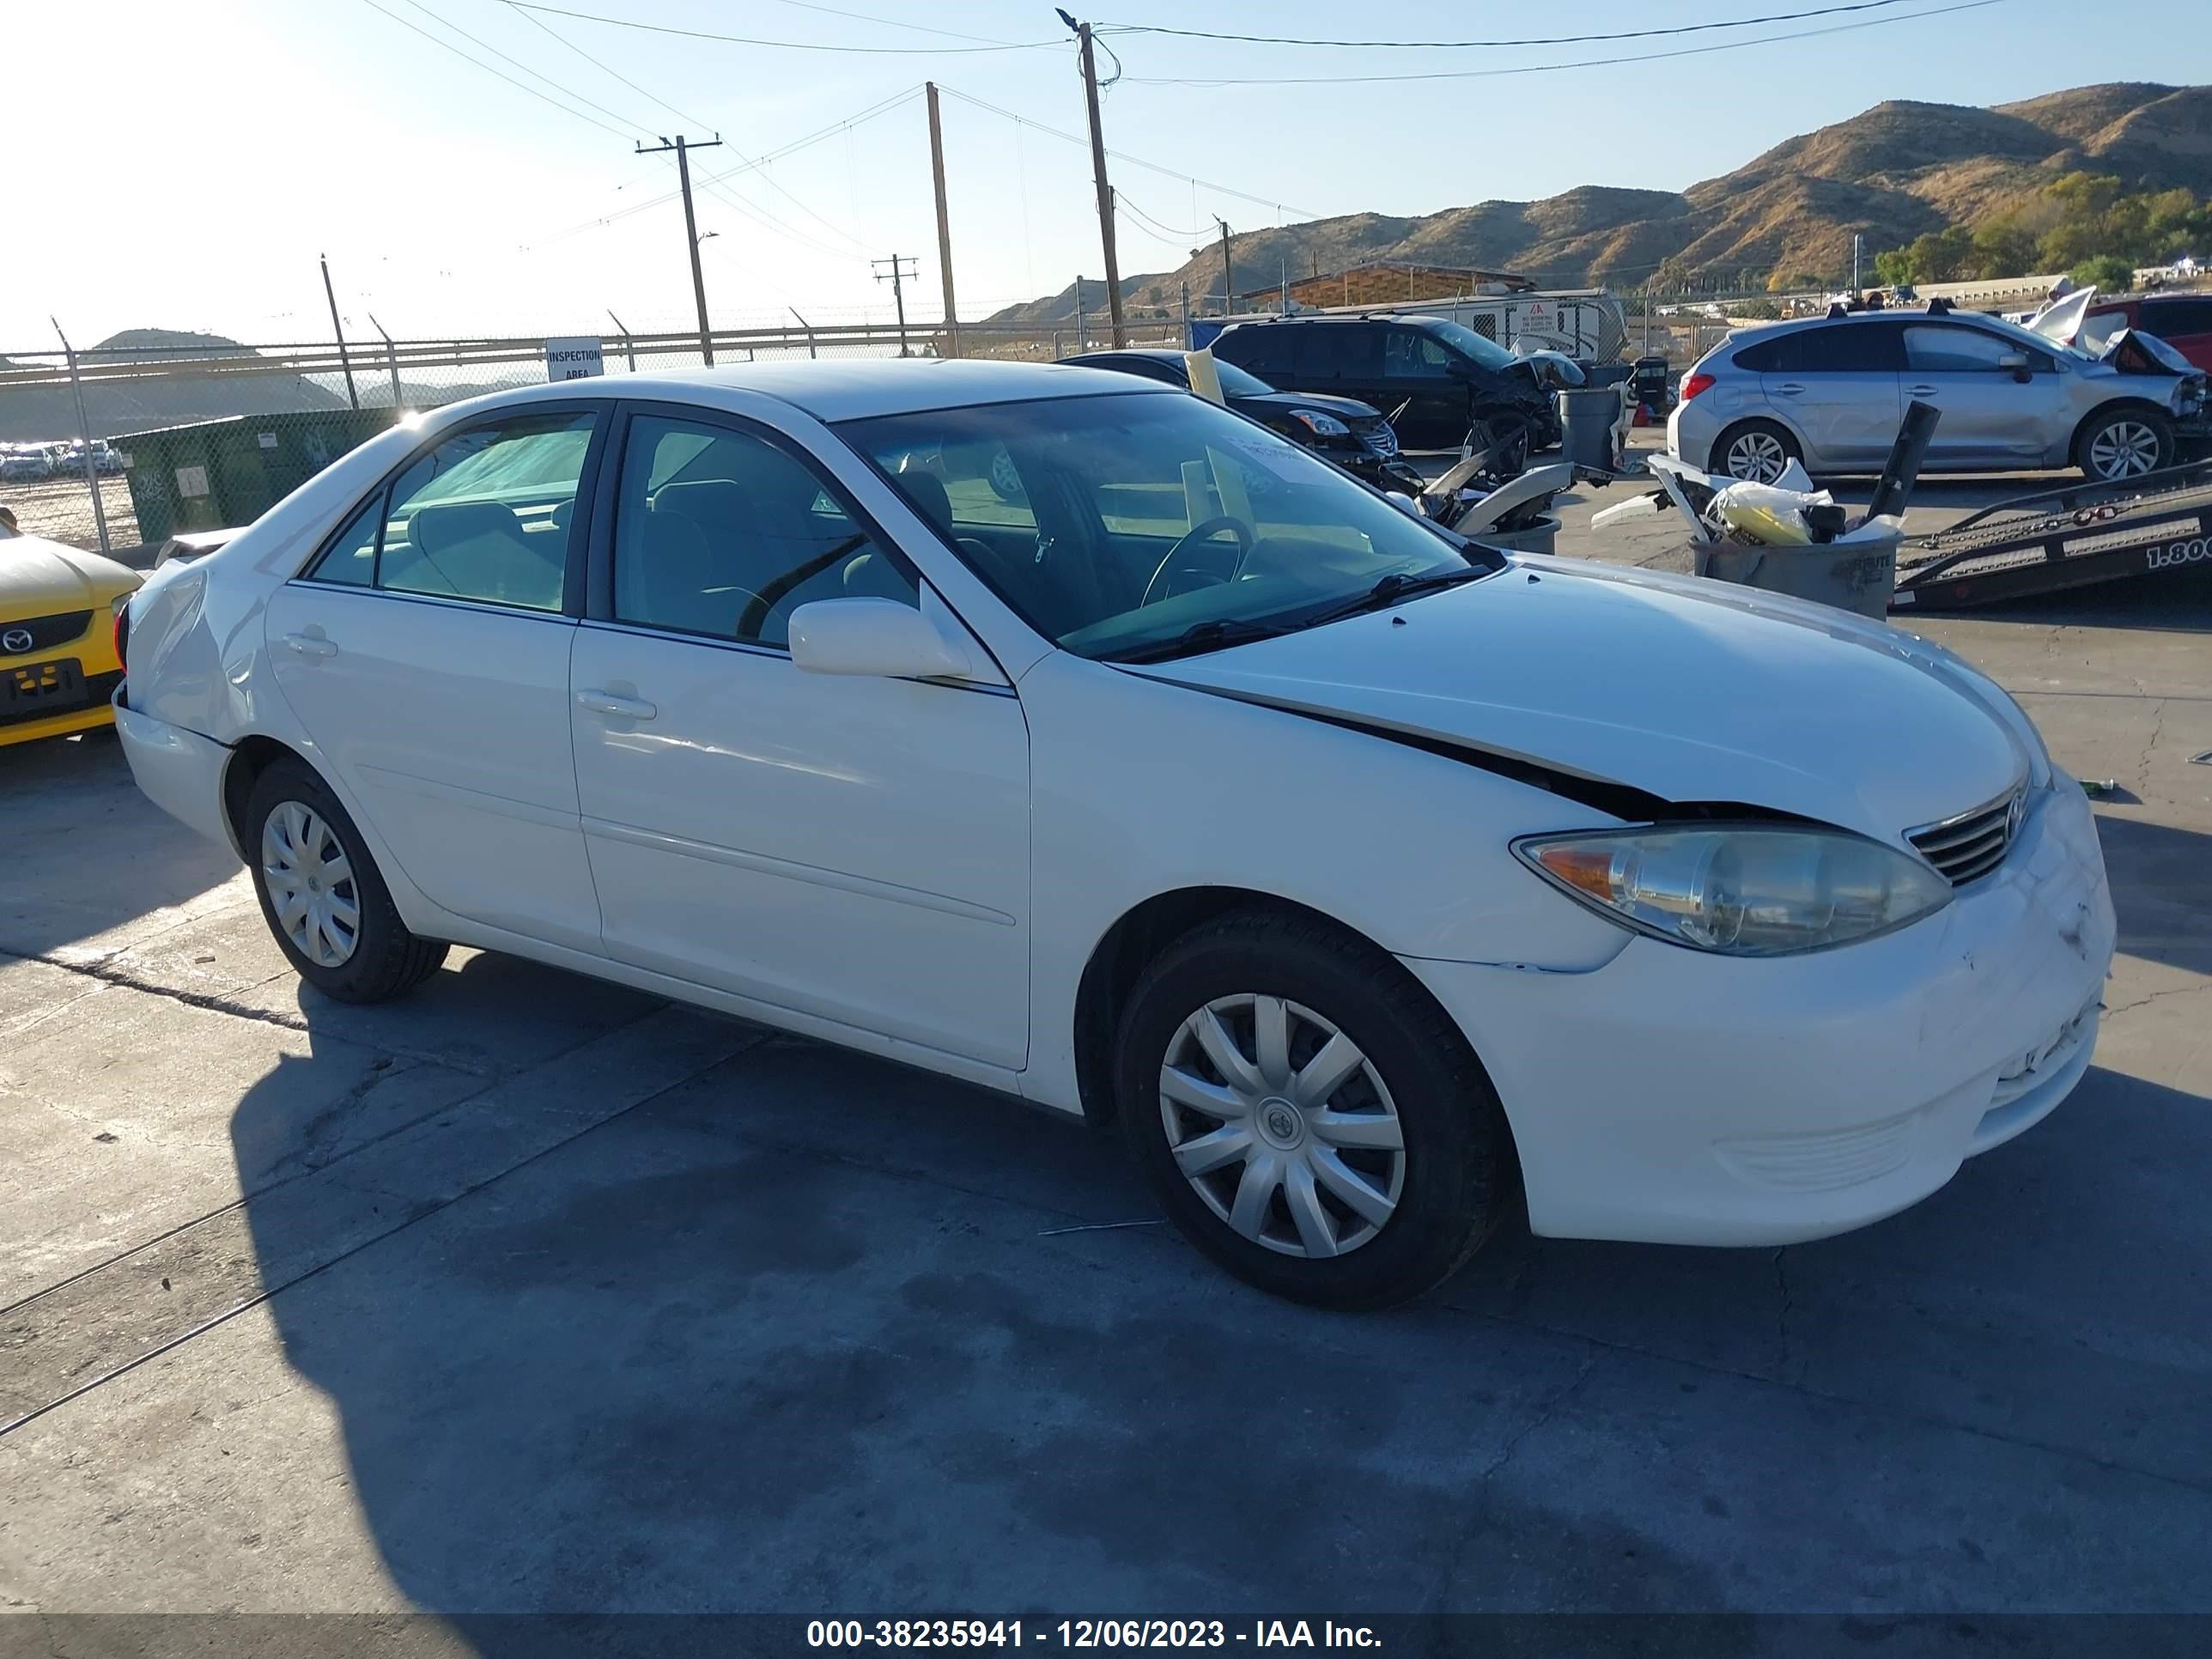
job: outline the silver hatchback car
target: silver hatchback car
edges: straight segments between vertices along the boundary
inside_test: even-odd
[[[1794,458],[1815,474],[1879,472],[1910,402],[1930,403],[1942,412],[1923,470],[1984,471],[2076,466],[2094,481],[2122,480],[2177,464],[2183,445],[2204,435],[2205,376],[2166,343],[2138,332],[2117,335],[2095,350],[2072,347],[1985,314],[1874,310],[1735,331],[1686,374],[1668,427],[1668,453],[1707,471],[1769,482]]]

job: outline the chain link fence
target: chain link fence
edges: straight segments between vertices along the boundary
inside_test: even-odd
[[[158,542],[178,531],[223,528],[224,500],[272,500],[405,411],[421,411],[490,392],[592,372],[616,374],[824,357],[967,356],[1044,362],[1109,344],[1103,313],[1082,327],[960,325],[957,337],[940,325],[861,324],[716,331],[708,352],[696,331],[455,339],[246,345],[191,337],[78,349],[0,353],[0,500],[23,532],[148,563]],[[1179,345],[1179,325],[1146,322],[1127,331],[1132,345]],[[221,422],[234,430],[179,431]]]

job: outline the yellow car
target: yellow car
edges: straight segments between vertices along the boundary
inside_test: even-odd
[[[142,582],[138,574],[115,561],[40,538],[7,534],[0,526],[0,746],[108,726],[113,719],[110,701],[123,676],[114,640],[116,614]]]

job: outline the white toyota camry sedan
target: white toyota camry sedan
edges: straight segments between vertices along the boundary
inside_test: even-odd
[[[1915,1202],[2057,1106],[2088,1067],[2115,927],[2091,811],[2012,700],[1954,655],[1892,628],[1720,586],[1492,552],[1419,520],[1267,429],[1181,392],[1099,371],[988,363],[842,362],[619,377],[536,387],[451,407],[365,444],[206,559],[158,570],[128,608],[118,726],[139,785],[159,805],[246,860],[277,942],[306,981],[357,1002],[405,992],[458,944],[517,954],[944,1073],[1121,1128],[1176,1224],[1225,1267],[1267,1290],[1328,1306],[1378,1306],[1435,1285],[1520,1206],[1540,1235],[1770,1246],[1863,1225]]]

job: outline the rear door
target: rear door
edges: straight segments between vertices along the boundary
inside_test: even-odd
[[[575,515],[600,449],[603,413],[584,405],[540,406],[477,422],[428,446],[362,504],[302,574],[276,590],[265,614],[266,640],[277,684],[348,803],[384,841],[407,878],[429,898],[456,915],[553,944],[597,951],[599,914],[584,852],[569,737],[568,665],[581,595],[581,540]]]
[[[1892,447],[1901,417],[1902,323],[1883,322],[1839,321],[1780,336],[1761,350],[1761,386],[1768,404],[1802,437],[1810,471],[1879,470]]]
[[[1459,443],[1465,436],[1468,422],[1468,383],[1453,372],[1457,356],[1426,330],[1392,324],[1382,329],[1384,376],[1393,409],[1401,401],[1406,406],[1404,416],[1393,422],[1401,431],[1411,429],[1419,443],[1431,447]]]
[[[1928,452],[1929,462],[1947,466],[2018,467],[2040,465],[2047,453],[2062,444],[2069,420],[2066,384],[2052,356],[1971,325],[1944,321],[1910,322],[1903,329],[1905,398],[1930,404],[1942,412]],[[2028,359],[2028,369],[2024,380],[2002,360],[2016,354]]]
[[[1294,353],[1291,374],[1286,380],[1276,382],[1283,389],[1334,394],[1371,404],[1388,413],[1401,399],[1392,398],[1383,374],[1378,327],[1356,322],[1293,324],[1284,331],[1293,337]]]

